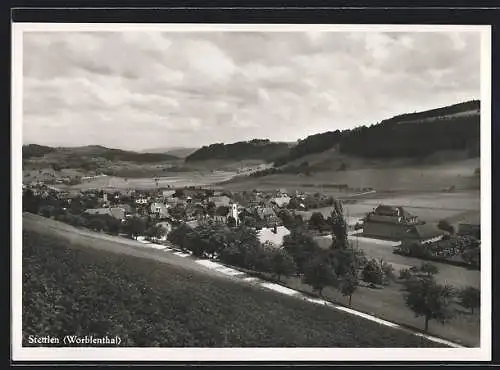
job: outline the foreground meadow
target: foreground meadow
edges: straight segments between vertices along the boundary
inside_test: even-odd
[[[166,265],[153,260],[123,255],[118,251],[112,253],[64,242],[56,237],[25,231],[23,237],[23,329],[24,345],[29,334],[61,336],[68,335],[119,335],[123,346],[204,347],[435,347],[439,345],[399,330],[393,329],[320,306],[221,278],[206,275],[182,266]]]

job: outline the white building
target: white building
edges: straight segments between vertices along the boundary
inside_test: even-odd
[[[230,212],[231,216],[235,219],[236,223],[236,225],[239,225],[240,223],[239,216],[240,208],[238,204],[234,203],[231,205],[231,209]]]
[[[263,244],[267,242],[270,243],[279,248],[283,245],[284,237],[291,234],[291,233],[286,227],[282,226],[278,226],[271,228],[262,228],[258,233],[258,237],[261,243]]]
[[[272,198],[271,201],[271,203],[273,203],[277,205],[279,208],[287,206],[290,202],[290,198],[291,199],[288,195],[283,195],[281,196]]]

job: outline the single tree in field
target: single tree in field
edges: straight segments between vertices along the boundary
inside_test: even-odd
[[[295,220],[291,212],[286,209],[281,209],[277,214],[277,215],[281,220],[282,221],[284,226],[291,230],[292,229],[293,229],[295,225],[294,224]]]
[[[227,221],[227,225],[230,227],[235,227],[236,225],[236,219],[232,216],[228,216]]]
[[[282,276],[289,276],[296,272],[296,266],[294,261],[292,257],[283,249],[279,249],[272,253],[271,262],[271,266],[272,270],[277,277],[278,281],[280,281]]]
[[[179,204],[176,205],[168,210],[168,213],[174,218],[178,220],[182,220],[186,219],[187,215],[186,209],[183,205]]]
[[[187,225],[183,223],[179,226],[174,228],[168,233],[167,238],[170,242],[182,248],[186,247],[185,246],[186,241],[186,237],[188,234],[193,232],[193,229],[191,228]]]
[[[480,306],[480,290],[470,286],[465,288],[464,288],[459,292],[458,296],[460,304],[465,308],[471,310],[471,314],[474,314],[474,310]]]
[[[214,216],[217,208],[214,202],[210,201],[207,205],[206,211],[209,216]]]
[[[330,263],[334,269],[337,276],[342,277],[349,273],[354,273],[361,267],[366,263],[362,260],[366,257],[364,257],[364,252],[358,249],[353,246],[349,246],[346,248],[332,248],[326,252]]]
[[[349,306],[351,305],[352,297],[357,288],[359,283],[358,281],[357,274],[355,273],[348,273],[348,274],[344,276],[341,283],[340,284],[341,292],[343,296],[348,297],[348,302]]]
[[[334,203],[334,208],[331,213],[329,218],[328,218],[332,232],[332,248],[345,248],[348,246],[347,233],[347,224],[344,217],[342,203],[336,200]]]
[[[383,277],[384,275],[381,267],[379,263],[374,259],[370,260],[365,266],[362,271],[362,277],[363,281],[364,281],[371,284],[372,285],[378,285],[383,283]]]
[[[124,226],[125,232],[127,234],[134,239],[137,239],[137,237],[145,232],[146,226],[146,225],[143,219],[136,217],[132,217],[127,220]]]
[[[292,257],[297,267],[297,273],[304,273],[305,266],[310,259],[321,252],[321,249],[311,235],[310,235],[302,230],[292,230],[291,234],[284,236],[283,247],[288,254]]]
[[[439,221],[437,227],[442,230],[447,232],[450,234],[454,234],[454,228],[447,219],[443,219]]]
[[[229,212],[229,207],[225,206],[220,206],[216,208],[215,213],[218,216],[226,216]]]
[[[453,312],[450,306],[451,301],[454,295],[454,289],[450,286],[445,286],[437,284],[434,278],[417,277],[410,280],[406,286],[407,292],[405,295],[405,300],[408,307],[415,313],[416,317],[424,316],[425,322],[424,331],[428,332],[428,325],[430,320],[436,320],[444,324],[453,317]]]
[[[436,266],[430,263],[422,263],[418,271],[428,277],[432,277],[438,274],[439,270]]]
[[[158,238],[162,237],[165,233],[166,230],[160,225],[153,225],[149,227],[144,231],[145,236],[152,238]]]
[[[337,286],[337,277],[333,269],[330,265],[325,259],[318,255],[309,260],[305,267],[304,276],[303,280],[305,284],[311,285],[314,290],[318,292],[319,296],[322,297],[322,293],[324,288],[328,286]]]
[[[474,267],[479,268],[480,266],[480,246],[477,246],[473,247],[465,248],[462,253],[462,257],[465,262]]]
[[[325,227],[325,220],[321,212],[314,212],[311,216],[310,220],[309,221],[309,228],[313,230],[318,230],[320,233]]]
[[[84,210],[80,197],[73,197],[71,200],[71,202],[69,208],[70,212],[76,215],[77,215],[81,214]]]

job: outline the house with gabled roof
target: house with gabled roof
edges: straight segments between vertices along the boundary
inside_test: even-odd
[[[159,218],[165,218],[169,217],[168,206],[163,203],[159,202],[153,202],[150,206],[150,214],[151,214]]]
[[[275,247],[280,248],[283,244],[285,236],[290,235],[291,232],[284,226],[275,226],[271,228],[263,228],[258,231],[258,236],[259,240],[262,244],[267,243],[272,245]]]
[[[125,217],[125,210],[122,208],[114,207],[110,207],[112,208],[102,208],[88,209],[84,211],[85,213],[93,215],[108,215],[119,220],[123,220]]]
[[[397,206],[379,205],[364,218],[363,227],[363,235],[365,236],[393,240],[404,240],[413,239],[423,241],[434,240],[439,240],[444,233],[436,227],[419,220],[418,217],[405,210],[403,207]]]
[[[209,202],[213,202],[216,206],[216,207],[225,206],[229,207],[232,203],[232,199],[225,195],[220,195],[222,196],[215,196],[209,197]]]

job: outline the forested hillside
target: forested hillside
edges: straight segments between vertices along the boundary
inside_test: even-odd
[[[22,150],[22,157],[23,159],[27,159],[35,157],[40,157],[44,156],[44,155],[52,152],[55,151],[55,148],[34,144],[31,144],[27,145],[23,145]]]
[[[340,153],[358,157],[373,158],[421,158],[440,151],[468,151],[470,157],[477,157],[479,153],[480,126],[479,101],[471,101],[442,108],[416,113],[399,115],[370,126],[361,126],[351,130],[327,132],[309,136],[290,149],[289,153],[277,159],[274,164],[278,167],[304,156],[325,151],[337,147]]]
[[[256,139],[249,141],[243,141],[230,144],[218,143],[203,147],[186,157],[186,161],[189,162],[200,161],[213,159],[228,160],[234,160],[259,159],[270,162],[275,160],[277,158],[286,155],[289,149],[289,144],[285,143],[273,142],[267,139]]]
[[[101,146],[66,147],[56,148],[32,144],[23,146],[23,160],[41,160],[49,164],[55,165],[59,168],[85,168],[83,169],[98,168],[98,163],[105,162],[130,162],[138,164],[145,164],[176,160],[179,159],[173,155],[162,153],[141,153],[116,149],[112,149]]]

